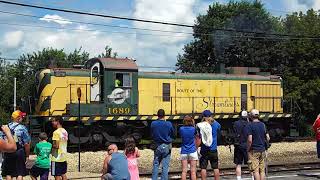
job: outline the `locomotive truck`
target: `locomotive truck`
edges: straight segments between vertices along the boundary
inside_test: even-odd
[[[69,144],[76,144],[80,143],[86,147],[102,147],[107,143],[121,143],[127,136],[132,136],[142,145],[150,144],[150,125],[152,121],[157,119],[156,113],[159,108],[164,109],[166,113],[166,119],[172,122],[176,130],[181,126],[183,117],[188,114],[193,116],[197,122],[201,120],[201,112],[208,109],[214,113],[214,117],[222,126],[222,134],[225,143],[231,143],[233,138],[232,123],[239,118],[240,110],[250,110],[254,108],[260,110],[260,119],[264,120],[267,124],[271,138],[275,139],[289,135],[292,125],[292,113],[285,110],[283,94],[283,85],[281,77],[261,72],[258,68],[242,67],[227,68],[227,72],[221,73],[189,73],[167,72],[140,72],[135,60],[127,58],[94,58],[87,61],[82,68],[53,68],[40,70],[36,75],[37,83],[37,96],[35,114],[29,117],[30,129],[33,140],[42,131],[52,133],[50,119],[55,116],[61,115],[64,120],[64,126],[69,133]],[[82,94],[79,99],[77,92]]]

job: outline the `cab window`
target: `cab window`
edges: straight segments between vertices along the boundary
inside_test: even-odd
[[[131,87],[132,85],[132,78],[131,73],[116,73],[115,80],[115,87]]]

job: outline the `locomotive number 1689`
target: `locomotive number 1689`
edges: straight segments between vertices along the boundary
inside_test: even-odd
[[[131,110],[129,109],[131,108],[126,108],[120,107],[118,108],[108,108],[109,115],[110,114],[129,114]]]

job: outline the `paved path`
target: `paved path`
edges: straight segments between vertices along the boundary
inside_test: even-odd
[[[319,176],[320,179],[320,170],[313,170],[311,171],[307,171],[289,172],[275,173],[269,174],[268,178],[266,179],[279,180],[303,180],[307,179],[314,180],[318,179],[317,177],[303,176],[299,174],[303,174]],[[235,176],[225,176],[227,177],[223,177],[220,179],[227,180],[235,179]],[[251,180],[251,177],[245,176],[244,175],[242,180]],[[211,178],[211,180],[215,179],[213,178]]]

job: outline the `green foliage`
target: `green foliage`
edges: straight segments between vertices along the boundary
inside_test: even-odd
[[[319,39],[305,38],[298,38],[302,35],[305,36],[316,37],[320,37],[320,17],[319,13],[311,9],[305,13],[292,13],[281,19],[273,16],[267,11],[259,1],[250,2],[246,1],[239,2],[230,2],[226,4],[215,3],[209,6],[206,14],[198,16],[194,29],[194,39],[183,47],[183,53],[178,55],[177,60],[177,69],[183,72],[216,72],[217,67],[221,62],[227,66],[240,66],[259,67],[264,70],[268,70],[281,75],[284,81],[284,95],[295,99],[298,103],[301,109],[302,114],[307,117],[305,121],[312,122],[314,118],[320,111],[320,46]],[[279,36],[274,34],[288,34],[295,35],[297,38],[289,38],[285,36]],[[237,31],[228,31],[216,30],[220,28],[225,29],[232,29]],[[253,32],[259,33],[248,33],[248,31]]]
[[[259,32],[272,32],[280,27],[279,22],[266,11],[261,3],[257,1],[253,3],[244,1],[242,2],[231,2],[225,5],[217,3],[210,5],[206,15],[201,15],[197,17],[197,21],[194,28],[194,40],[183,48],[184,52],[182,55],[178,55],[178,60],[177,64],[178,70],[185,72],[215,72],[216,68],[219,63],[223,63],[227,66],[259,66],[268,67],[269,62],[273,60],[269,55],[268,47],[273,47],[276,43],[272,41],[260,41],[259,37],[263,34],[244,33],[244,31]],[[218,29],[232,29],[238,31],[223,31]],[[255,38],[248,38],[248,36],[253,37]]]
[[[117,52],[112,52],[112,48],[108,46],[106,46],[105,49],[105,53],[101,53],[101,54],[97,56],[100,58],[112,58],[110,57],[115,58],[118,56]]]
[[[315,135],[315,133],[314,132],[311,124],[306,123],[307,121],[307,120],[306,116],[302,115],[300,117],[299,115],[298,122],[299,134],[300,136],[309,137],[314,137]]]

